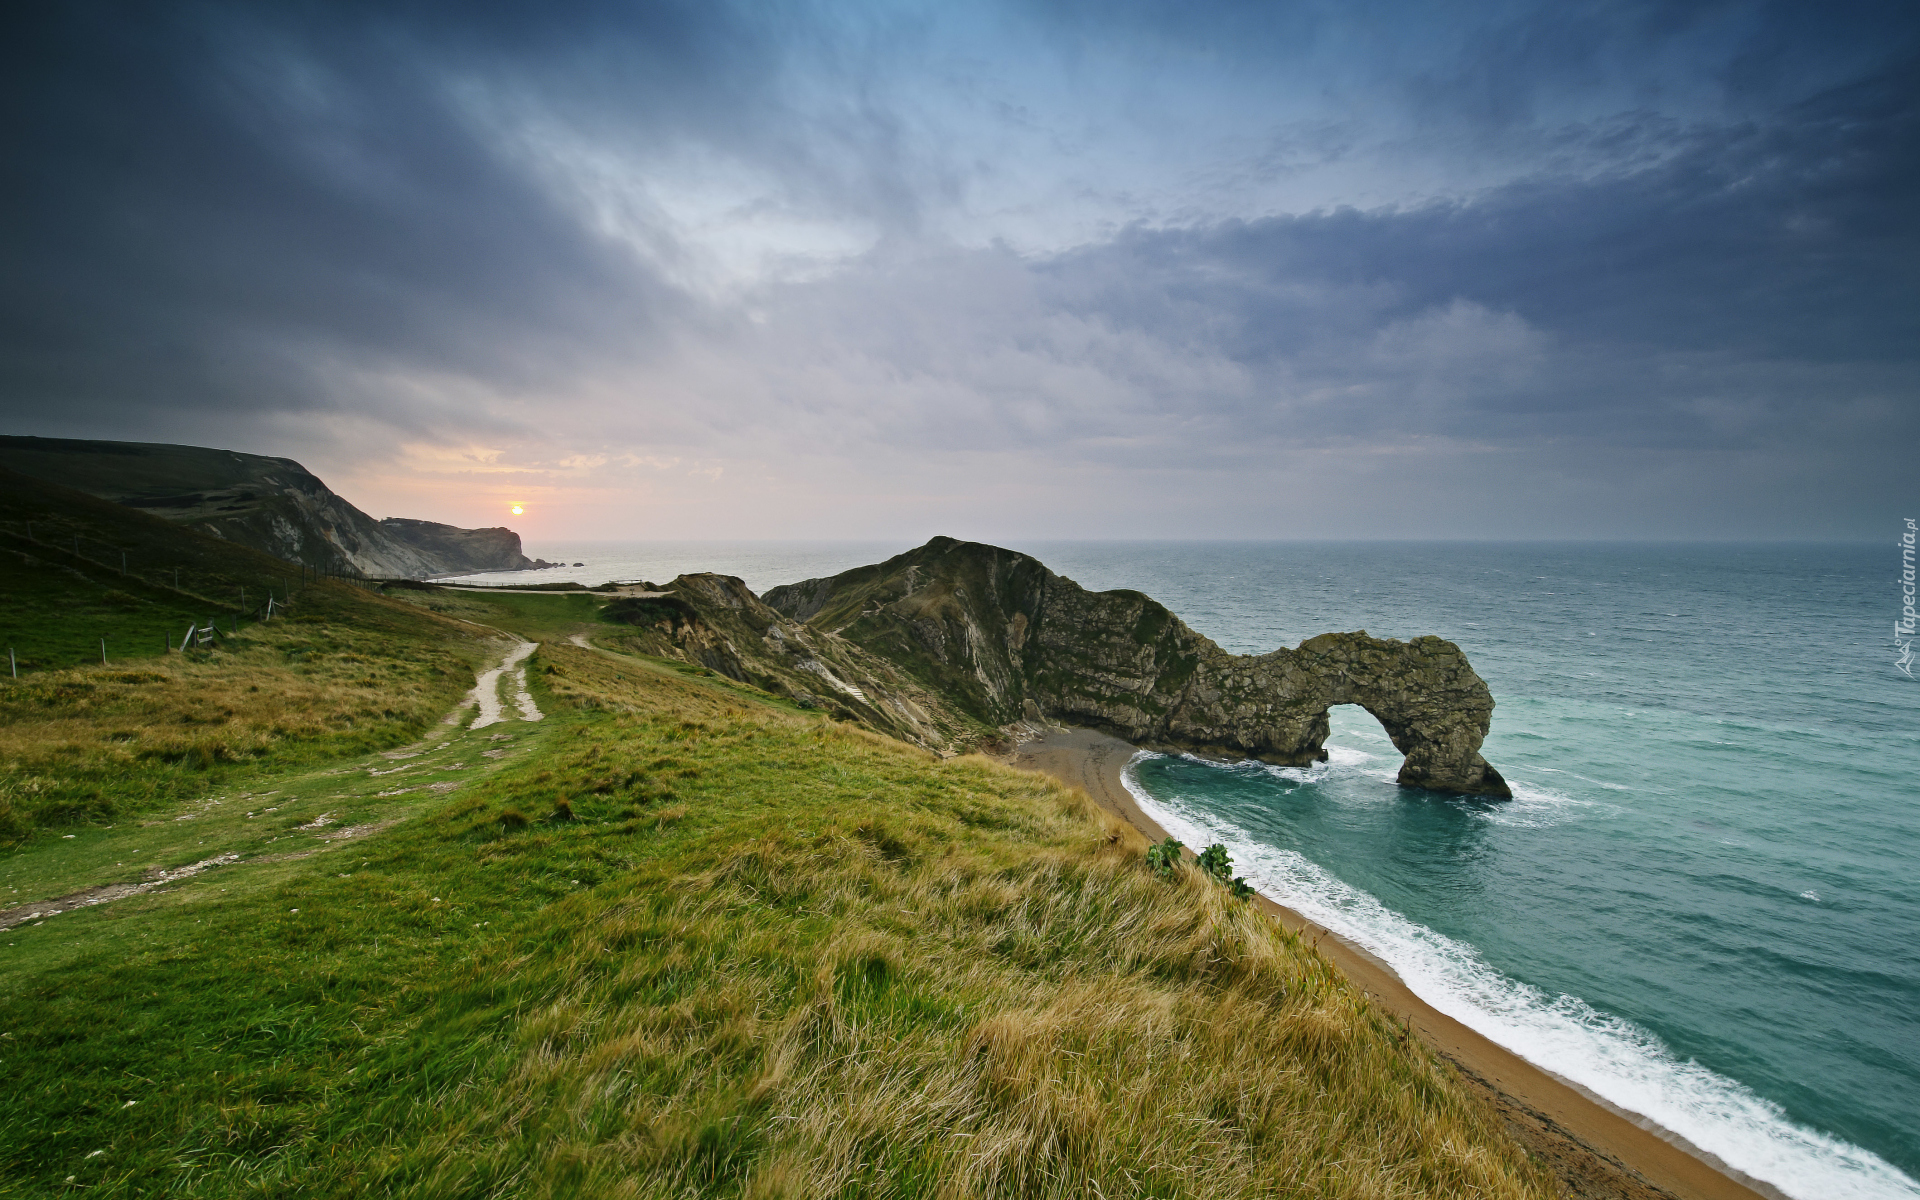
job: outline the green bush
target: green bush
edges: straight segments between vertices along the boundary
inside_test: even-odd
[[[1255,892],[1242,877],[1231,876],[1231,857],[1225,846],[1215,842],[1197,856],[1197,863],[1203,872],[1228,887],[1230,893],[1235,899],[1248,900]]]
[[[1197,856],[1197,864],[1204,873],[1223,882],[1227,881],[1230,874],[1231,858],[1223,844],[1215,843],[1208,847]]]
[[[1170,836],[1161,843],[1149,846],[1146,852],[1146,862],[1157,876],[1164,879],[1171,879],[1180,859],[1182,844]]]

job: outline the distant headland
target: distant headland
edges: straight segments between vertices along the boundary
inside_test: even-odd
[[[561,566],[524,556],[519,535],[508,528],[464,529],[431,521],[396,518],[377,520],[351,505],[296,461],[211,448],[132,442],[0,436],[0,465],[27,476],[80,490],[324,573],[377,578],[416,577]]]

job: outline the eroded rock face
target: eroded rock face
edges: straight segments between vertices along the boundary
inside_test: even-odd
[[[1295,647],[1256,656],[1231,656],[1150,598],[1135,591],[1090,592],[1027,556],[989,546],[938,537],[919,549],[877,565],[770,590],[763,599],[769,608],[863,648],[919,680],[931,692],[986,725],[1003,725],[1028,715],[1029,703],[1052,719],[1106,729],[1141,746],[1304,765],[1322,758],[1330,705],[1355,702],[1373,713],[1405,756],[1399,783],[1459,794],[1511,796],[1505,781],[1479,754],[1493,708],[1492,695],[1455,644],[1431,636],[1400,643],[1359,632],[1322,634]]]
[[[626,642],[632,649],[702,667],[900,739],[938,751],[955,751],[971,747],[992,733],[896,666],[831,632],[806,625],[767,607],[736,577],[703,573],[682,575],[663,587],[644,585],[649,594],[615,600],[602,612],[606,619],[631,627]]]

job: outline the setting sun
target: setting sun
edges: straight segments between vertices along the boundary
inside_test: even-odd
[[[513,515],[521,515],[523,512],[523,506],[519,504],[515,504],[510,507]]]

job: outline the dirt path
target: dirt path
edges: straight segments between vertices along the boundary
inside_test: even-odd
[[[154,890],[167,884],[196,875],[207,869],[240,861],[240,855],[228,853],[170,871],[152,867],[149,879],[137,884],[115,884],[85,889],[54,899],[0,910],[0,932],[25,924],[40,924],[46,919],[77,909],[105,903]]]
[[[468,707],[477,705],[480,715],[467,727],[476,730],[506,720],[500,694],[500,683],[503,676],[511,673],[516,683],[515,700],[523,720],[536,721],[543,719],[528,690],[524,662],[539,646],[534,642],[519,642],[505,657],[502,662],[479,675],[474,688],[456,712],[456,717]]]
[[[262,854],[223,853],[169,870],[153,866],[139,882],[118,882],[81,888],[35,902],[0,908],[0,932],[45,921],[61,914],[151,892],[219,867],[291,860],[319,853],[330,844],[376,834],[400,822],[399,816],[320,831],[334,822],[330,810],[291,831],[310,835],[324,845],[299,851]],[[512,720],[500,693],[503,680],[511,681],[511,703],[523,721],[536,722],[545,718],[530,693],[525,664],[539,643],[516,640],[498,661],[479,675],[474,688],[440,723],[457,726],[465,713],[477,706],[480,713],[469,728],[474,730]],[[465,743],[463,734],[449,731],[373,757],[372,762],[422,759]],[[328,779],[364,768],[369,776],[384,776],[414,769],[416,762],[383,770],[362,764],[344,764],[322,773]],[[396,796],[415,791],[448,792],[459,785],[454,781],[398,786],[375,797]],[[141,821],[139,827],[166,826],[203,815],[198,813],[174,816],[171,822]],[[481,759],[496,759],[512,751],[497,748],[480,752]],[[465,770],[465,761],[444,764],[440,770]],[[512,743],[515,739],[505,734],[493,734],[491,741]],[[260,807],[259,816],[280,810],[276,807]],[[314,795],[303,802],[328,803]]]

